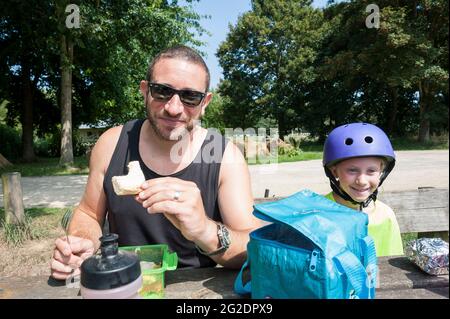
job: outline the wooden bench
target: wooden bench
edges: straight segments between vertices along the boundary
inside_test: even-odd
[[[392,208],[396,215],[399,225],[401,233],[418,233],[418,237],[439,237],[449,242],[449,188],[421,188],[417,190],[386,192],[380,193],[378,198]],[[284,197],[268,197],[266,198],[256,198],[254,203],[258,203],[282,199]]]

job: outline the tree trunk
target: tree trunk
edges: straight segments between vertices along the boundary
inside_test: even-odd
[[[21,174],[18,172],[8,173],[2,174],[3,195],[3,199],[5,214],[5,220],[6,224],[23,224],[25,221],[24,207],[23,200],[23,195],[21,181]]]
[[[25,162],[32,162],[36,159],[33,147],[33,103],[32,88],[30,76],[30,66],[25,62],[22,66],[22,83],[23,105],[22,132],[22,157]]]
[[[419,100],[420,116],[419,133],[418,140],[423,143],[430,141],[430,121],[428,117],[428,113],[430,112],[430,99],[429,92],[430,94],[429,86],[421,81],[419,83],[419,95],[420,93]]]
[[[278,115],[278,128],[279,138],[284,141],[284,138],[286,134],[286,133],[285,114],[283,110],[279,110]]]
[[[73,61],[73,43],[70,36],[61,35],[60,41],[61,55],[60,53],[61,65],[61,123],[62,127],[61,138],[61,150],[60,165],[73,165],[72,124],[71,100],[72,96],[72,69],[71,69]]]
[[[12,166],[12,163],[10,162],[0,153],[0,168],[9,167],[7,166]]]
[[[395,130],[397,116],[398,110],[398,87],[394,87],[392,88],[391,89],[391,93],[392,101],[391,106],[389,109],[389,113],[387,127],[387,133],[389,134],[393,134]]]

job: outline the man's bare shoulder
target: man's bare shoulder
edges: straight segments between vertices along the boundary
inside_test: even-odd
[[[222,161],[223,164],[238,164],[243,165],[241,164],[246,164],[246,162],[241,150],[238,146],[231,141],[228,141],[225,148]]]
[[[97,143],[106,144],[116,144],[119,138],[123,125],[119,125],[121,126],[118,126],[110,128],[103,133],[99,138]]]
[[[92,151],[90,163],[90,169],[97,168],[101,168],[102,171],[104,171],[109,163],[116,146],[117,142],[118,142],[123,125],[119,126],[113,127],[103,133],[99,138],[94,147]]]

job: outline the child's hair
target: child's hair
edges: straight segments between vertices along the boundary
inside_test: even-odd
[[[379,157],[383,158],[382,173],[378,187],[380,186],[392,170],[395,165],[395,154],[389,139],[383,130],[374,125],[366,123],[352,123],[337,127],[330,133],[325,142],[323,156],[323,164],[325,172],[330,181],[330,185],[333,191],[346,200],[356,204],[360,204],[360,208],[367,207],[371,200],[376,200],[377,190],[372,194],[363,202],[356,202],[340,187],[338,182],[330,170],[331,167],[344,160],[359,157]]]
[[[380,159],[381,161],[381,171],[383,172],[389,163],[386,157],[377,156],[373,156]],[[329,168],[336,166],[340,163],[346,160],[345,158],[344,160],[338,161],[330,165],[327,165],[328,169]]]

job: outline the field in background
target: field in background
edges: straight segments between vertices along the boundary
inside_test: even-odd
[[[278,158],[275,159],[270,157],[270,148],[274,145],[256,136],[245,139],[238,139],[234,140],[235,144],[239,147],[250,165],[267,163],[276,160],[278,163],[322,159],[323,145],[315,140],[310,140],[306,134],[292,134],[285,137],[285,140],[280,140],[276,143]],[[42,176],[89,174],[88,160],[86,156],[75,157],[75,164],[71,167],[64,167],[59,165],[59,158],[39,158],[36,163],[13,163],[14,165],[6,168],[0,169],[0,174],[13,171],[20,172],[22,176]],[[429,143],[419,143],[415,137],[409,138],[393,138],[392,141],[393,146],[396,151],[407,150],[441,150],[448,149],[448,135],[444,135],[439,137],[434,136]]]

